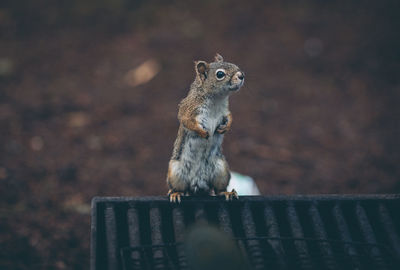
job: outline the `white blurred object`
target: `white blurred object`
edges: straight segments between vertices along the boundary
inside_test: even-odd
[[[249,176],[243,175],[235,172],[231,172],[231,177],[230,182],[228,186],[227,191],[232,191],[230,190],[235,189],[239,196],[244,195],[260,195],[260,192],[256,184],[253,179]]]

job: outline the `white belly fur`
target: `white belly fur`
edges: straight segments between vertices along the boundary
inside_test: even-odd
[[[192,192],[196,192],[199,190],[208,191],[210,186],[215,178],[219,173],[220,168],[219,163],[220,157],[217,155],[218,149],[222,142],[223,136],[224,135],[216,134],[206,139],[196,136],[192,136],[188,135],[187,142],[184,146],[179,164],[180,164],[179,169],[178,168],[180,178],[186,182],[191,187],[189,188]]]

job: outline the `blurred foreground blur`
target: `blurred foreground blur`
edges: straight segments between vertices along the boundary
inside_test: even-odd
[[[194,77],[193,60],[211,61],[216,52],[222,54],[225,60],[237,64],[246,74],[245,88],[231,98],[231,109],[234,119],[233,128],[225,137],[224,152],[232,169],[254,178],[262,194],[329,193],[395,193],[400,191],[399,146],[399,102],[400,39],[398,33],[400,22],[398,1],[327,3],[312,1],[297,3],[274,1],[267,5],[262,1],[247,2],[239,1],[141,1],[111,0],[51,1],[5,0],[0,6],[0,269],[89,269],[89,223],[90,201],[93,196],[137,196],[166,194],[165,174],[178,126],[176,116],[178,102],[185,96]]]

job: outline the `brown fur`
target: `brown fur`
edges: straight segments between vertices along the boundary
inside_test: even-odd
[[[194,107],[190,107],[184,106],[187,104],[184,104],[184,105],[180,107],[179,113],[180,115],[179,119],[182,124],[188,129],[197,132],[200,136],[204,138],[208,138],[209,136],[208,132],[202,128],[200,124],[196,119],[197,113],[196,114],[196,109]]]

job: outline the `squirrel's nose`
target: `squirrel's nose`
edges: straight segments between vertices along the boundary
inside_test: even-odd
[[[238,79],[243,80],[245,76],[243,72],[240,72],[239,76],[238,74]]]

